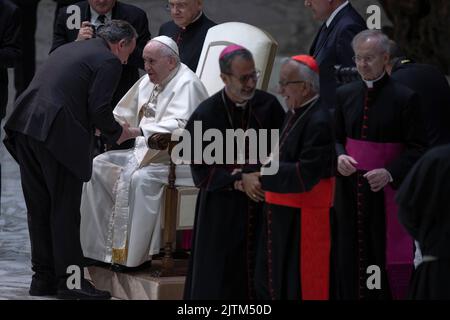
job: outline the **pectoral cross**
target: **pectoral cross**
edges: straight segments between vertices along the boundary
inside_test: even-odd
[[[142,106],[141,111],[143,110],[143,116],[147,118],[155,117],[156,114],[155,111],[157,103],[157,98],[160,92],[161,92],[160,87],[159,85],[156,85],[153,90],[147,103],[146,103]]]

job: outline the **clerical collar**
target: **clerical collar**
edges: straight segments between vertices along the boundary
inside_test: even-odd
[[[374,80],[369,80],[361,79],[365,82],[366,86],[370,89],[374,88],[375,83],[376,83],[380,80],[386,75],[386,71],[384,71],[382,75],[378,78]]]
[[[200,11],[200,12],[196,18],[188,25],[185,27],[181,27],[181,29],[185,30],[189,27],[191,26],[201,18],[203,14],[203,11]]]
[[[165,88],[165,87],[175,76],[178,72],[181,66],[181,64],[178,66],[173,70],[170,73],[161,83],[155,86],[156,87],[158,87],[158,90],[161,91]]]
[[[242,108],[245,109],[248,103],[248,100],[246,100],[240,103],[236,102],[233,101],[228,95],[226,88],[224,88],[224,95],[229,103],[227,104],[234,106],[238,108]]]
[[[335,10],[330,16],[327,20],[326,23],[327,28],[329,27],[333,20],[336,16],[343,8],[349,4],[349,1],[347,1],[345,2],[337,8]]]
[[[100,16],[91,6],[90,8],[91,18],[90,22],[94,25],[97,25],[102,24],[98,21],[98,17]],[[105,22],[112,20],[112,9],[111,11],[103,15],[107,17],[106,18]]]
[[[319,96],[317,93],[316,95],[307,101],[303,103],[300,107],[294,108],[293,111],[295,112],[300,109],[308,105],[319,98]]]
[[[239,108],[245,108],[248,102],[249,101],[245,101],[242,103],[235,103],[235,106]]]

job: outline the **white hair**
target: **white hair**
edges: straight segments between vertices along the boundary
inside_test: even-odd
[[[377,46],[379,49],[381,53],[389,53],[390,49],[390,39],[383,33],[379,30],[364,30],[356,35],[353,39],[352,42],[352,47],[355,52],[355,50],[356,46],[360,43],[366,41],[370,39],[375,39],[377,42]]]
[[[286,58],[282,63],[283,64],[288,64],[286,63],[294,62],[297,69],[297,71],[299,79],[308,83],[311,85],[312,89],[315,93],[319,93],[320,91],[320,83],[319,74],[303,63],[297,61],[290,58]]]

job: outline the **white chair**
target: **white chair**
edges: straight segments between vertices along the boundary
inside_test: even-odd
[[[210,96],[214,94],[223,88],[223,83],[220,77],[219,58],[221,52],[226,46],[234,44],[240,45],[248,49],[253,55],[255,62],[256,69],[261,70],[261,77],[257,84],[257,89],[267,90],[278,46],[277,42],[273,38],[273,37],[264,31],[254,26],[239,22],[227,22],[210,28],[205,39],[202,51],[196,73],[205,86]]]

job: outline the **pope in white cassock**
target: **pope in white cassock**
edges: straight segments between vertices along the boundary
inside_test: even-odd
[[[92,178],[83,188],[81,211],[81,241],[84,255],[95,260],[132,267],[138,266],[148,260],[160,251],[161,225],[160,221],[164,187],[168,180],[169,153],[161,143],[161,133],[170,133],[179,128],[183,128],[195,108],[208,97],[207,91],[197,76],[185,65],[180,62],[177,44],[173,40],[165,36],[153,38],[144,48],[143,57],[147,74],[140,79],[121,100],[114,110],[115,119],[122,123],[128,123],[135,133],[136,141],[133,149],[106,152],[94,158]],[[188,165],[178,165],[176,169],[177,185],[194,186]]]

